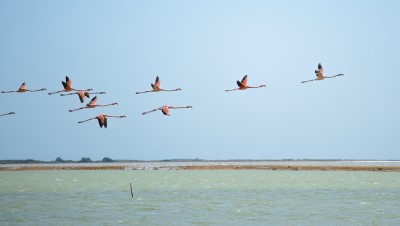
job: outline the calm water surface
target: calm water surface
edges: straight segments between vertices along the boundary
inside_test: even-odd
[[[400,225],[400,173],[380,172],[275,171],[173,171],[36,171],[0,172],[0,225],[179,225]],[[129,183],[132,183],[134,198],[130,195]]]

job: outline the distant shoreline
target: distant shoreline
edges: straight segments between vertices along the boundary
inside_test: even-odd
[[[54,161],[49,161],[30,159],[22,159],[18,160],[14,159],[5,160],[7,159],[0,160],[0,165],[5,164],[57,164],[90,163],[159,163],[182,162],[196,162],[203,163],[226,162],[286,162],[400,162],[400,159],[396,160],[386,159],[377,160],[373,159],[227,159],[217,160],[219,159],[213,160],[201,159],[195,158],[197,159],[174,159],[152,160],[119,160],[103,161],[99,160],[86,162],[70,160]]]
[[[280,170],[303,171],[372,171],[393,172],[400,172],[400,166],[307,166],[301,165],[303,166],[295,165],[227,165],[212,165],[208,166],[187,166],[179,167],[179,169],[184,170]]]
[[[219,163],[215,164],[209,164],[205,163],[200,165],[181,163],[181,165],[171,165],[167,164],[153,165],[133,165],[121,163],[93,164],[42,164],[0,164],[0,171],[12,171],[57,170],[279,170],[302,171],[367,171],[390,172],[400,172],[400,165],[393,165],[389,166],[385,165],[372,165],[374,166],[366,165],[310,165],[305,164],[299,165],[292,165],[284,164],[280,165],[272,164],[235,164],[235,162],[230,162],[230,164],[223,164]]]

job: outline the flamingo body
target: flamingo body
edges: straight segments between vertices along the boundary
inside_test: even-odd
[[[176,107],[171,106],[167,105],[161,107],[145,112],[143,112],[142,115],[143,115],[154,112],[160,110],[161,110],[162,113],[167,116],[170,116],[170,109],[188,108],[192,108],[192,106]]]
[[[104,125],[105,128],[107,128],[107,118],[102,114],[98,116],[97,115],[97,119],[100,127],[101,129]]]
[[[136,92],[136,94],[139,94],[151,92],[156,92],[165,91],[169,92],[174,91],[180,91],[181,89],[179,88],[171,90],[163,89],[161,87],[161,82],[159,78],[159,76],[157,76],[154,85],[152,82],[151,84],[152,90],[140,92]]]
[[[17,92],[26,92],[27,88],[25,81],[23,84],[22,82],[22,84]]]
[[[79,91],[78,94],[79,98],[81,103],[83,103],[85,98],[88,97],[86,98],[90,98],[90,96],[88,92],[84,91]]]
[[[343,74],[339,74],[332,76],[325,76],[324,73],[324,69],[321,63],[318,64],[318,68],[319,69],[315,70],[315,74],[317,78],[310,80],[302,81],[302,83],[304,83],[314,81],[319,81],[323,80],[327,78],[332,78],[340,76],[344,76]]]
[[[170,116],[169,106],[164,106],[164,108],[163,106],[161,110],[164,115]]]
[[[80,91],[92,91],[92,89],[80,90],[79,90],[72,88],[72,80],[67,76],[66,75],[66,79],[65,83],[64,81],[61,82],[63,86],[64,89],[59,91],[48,93],[48,95],[50,95],[62,92]]]
[[[112,118],[110,117],[117,118],[126,118],[126,116],[125,115],[119,116],[111,116],[103,114],[101,114],[97,116],[93,118],[92,118],[82,121],[78,122],[78,123],[82,123],[92,120],[97,120],[100,127],[100,128],[105,127],[103,128],[107,128],[108,123],[108,119],[106,118]]]
[[[240,82],[239,80],[236,82],[238,86],[238,88],[229,90],[224,90],[227,92],[237,90],[245,90],[249,88],[257,88],[266,87],[265,85],[255,86],[251,86],[247,85],[248,80],[248,76],[246,74],[242,79]]]
[[[18,90],[14,91],[3,91],[0,93],[11,93],[16,92],[20,93],[29,92],[34,92],[43,91],[47,89],[45,88],[44,88],[36,90],[31,90],[27,89],[27,86],[25,82],[23,82],[19,88]]]
[[[79,110],[85,109],[88,108],[103,107],[115,105],[118,105],[118,103],[115,103],[103,105],[98,105],[97,102],[97,96],[96,96],[94,97],[93,97],[91,101],[84,107],[82,107],[77,109],[69,110],[69,112],[73,112]]]
[[[90,94],[107,94],[104,92],[95,92],[91,93],[87,91],[82,91],[82,90],[74,93],[64,94],[60,94],[60,96],[74,95],[77,94],[81,103],[83,103],[85,99],[86,98],[90,98]]]

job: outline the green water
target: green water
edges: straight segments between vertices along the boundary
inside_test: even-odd
[[[0,225],[400,225],[400,173],[364,172],[280,171],[22,171],[20,172],[0,172]],[[134,198],[130,194],[129,183],[132,183]]]

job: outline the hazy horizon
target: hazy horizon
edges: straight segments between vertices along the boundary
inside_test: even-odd
[[[165,159],[152,159],[148,160],[138,159],[116,159],[108,157],[106,158],[109,158],[115,162],[131,161],[146,162],[150,162],[155,161],[153,162],[172,161],[170,162],[178,161],[176,162],[183,161],[206,161],[215,162],[222,161],[220,162],[229,161],[244,161],[242,162],[250,161],[248,162],[255,161],[400,161],[400,159],[210,159],[188,158],[183,158],[175,159],[177,158]],[[0,163],[2,161],[26,161],[51,162],[56,162],[56,159],[52,160],[30,159],[0,159]],[[65,159],[61,158],[66,163],[70,161],[75,162],[80,162],[81,159]],[[94,162],[102,162],[103,158],[99,159],[93,159],[89,157],[85,157],[85,158],[89,158]],[[90,162],[85,162],[88,163]]]

